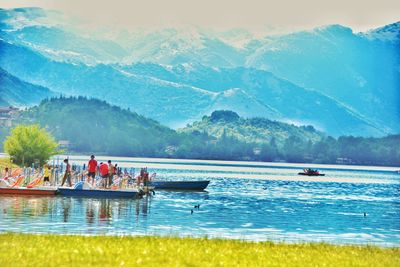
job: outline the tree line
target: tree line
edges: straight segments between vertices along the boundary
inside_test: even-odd
[[[102,101],[80,97],[61,97],[43,101],[39,106],[31,108],[21,113],[15,124],[37,124],[44,128],[58,140],[70,140],[70,145],[65,148],[66,152],[83,154],[92,153],[116,156],[151,157],[230,160],[275,161],[306,163],[325,163],[332,164],[336,163],[370,165],[400,166],[400,135],[391,135],[379,138],[372,138],[345,136],[337,138],[321,135],[321,138],[307,138],[304,136],[311,133],[316,136],[314,128],[305,128],[300,131],[294,131],[291,126],[273,122],[275,128],[279,127],[282,134],[286,130],[288,137],[284,139],[266,135],[263,142],[253,142],[243,138],[239,135],[232,135],[225,129],[221,119],[233,124],[237,123],[238,131],[242,130],[242,125],[235,113],[229,112],[225,113],[217,112],[206,121],[205,127],[210,123],[215,127],[221,127],[223,135],[217,136],[209,134],[205,128],[191,131],[175,131],[154,121],[127,110],[112,106]],[[5,127],[0,127],[1,144],[11,130]],[[256,120],[251,127],[265,127],[266,121]]]
[[[283,145],[278,145],[274,138],[269,142],[262,144],[243,142],[234,137],[224,135],[220,138],[214,139],[204,133],[202,134],[194,132],[190,136],[185,138],[177,148],[175,153],[167,156],[182,158],[212,159],[229,160],[248,160],[272,162],[279,161],[297,163],[350,164],[367,165],[400,166],[400,135],[391,135],[380,138],[370,138],[347,136],[342,136],[336,139],[332,137],[328,136],[317,142],[307,141],[295,136],[291,136],[284,141]]]

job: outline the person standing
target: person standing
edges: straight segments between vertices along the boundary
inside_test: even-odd
[[[50,165],[46,164],[44,166],[44,178],[43,182],[45,186],[48,185],[50,185],[50,177],[51,169]]]
[[[62,161],[66,164],[66,168],[64,176],[62,182],[61,186],[63,186],[66,180],[67,180],[70,187],[72,186],[71,177],[71,166],[68,161],[68,159],[64,159],[64,161]]]
[[[102,161],[99,168],[100,174],[100,175],[102,178],[102,185],[104,188],[107,187],[108,178],[109,174],[109,170],[108,165],[103,163]]]
[[[113,181],[113,179],[115,167],[112,163],[111,160],[108,160],[108,168],[109,172],[108,183],[108,187],[111,188]]]
[[[91,155],[91,158],[88,163],[88,183],[90,179],[93,186],[94,183],[96,174],[97,166],[97,162],[94,155]]]

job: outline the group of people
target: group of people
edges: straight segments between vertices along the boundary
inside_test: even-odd
[[[109,160],[105,163],[101,162],[100,164],[95,160],[95,156],[92,154],[88,163],[87,176],[87,181],[93,185],[95,181],[96,174],[99,174],[102,180],[101,185],[105,188],[110,188],[113,184],[114,177],[122,177],[122,169],[118,167],[118,164],[113,164],[111,160]],[[140,184],[147,185],[151,178],[148,173],[147,168],[142,168],[138,177],[136,177],[137,184],[140,185]],[[123,176],[130,177],[126,170]]]
[[[95,156],[92,154],[88,163],[87,174],[87,181],[93,185],[95,183],[96,173],[100,175],[102,179],[102,186],[105,188],[110,188],[113,183],[113,177],[117,174],[118,168],[117,164],[113,165],[111,161],[112,160],[108,160],[108,164],[101,162],[100,164],[95,160]],[[65,172],[62,181],[61,186],[64,186],[65,182],[67,182],[69,186],[72,186],[71,175],[72,177],[72,169],[68,159],[64,159],[64,164],[66,164]],[[44,176],[46,176],[46,172],[45,174]]]
[[[117,164],[113,164],[111,160],[108,160],[107,163],[100,162],[100,164],[97,162],[94,155],[91,155],[87,165],[87,170],[85,173],[86,165],[83,166],[84,173],[79,171],[78,178],[82,180],[86,177],[86,181],[94,185],[96,182],[96,177],[100,175],[101,179],[100,186],[104,188],[110,188],[114,185],[114,180],[120,182],[124,179],[119,180],[114,178],[127,178],[128,184],[132,184],[137,183],[137,185],[144,184],[142,185],[147,185],[150,180],[156,175],[154,174],[149,178],[149,173],[146,168],[142,168],[139,175],[135,178],[131,170],[130,174],[125,168],[124,174],[121,168]],[[72,187],[72,176],[76,174],[74,174],[75,169],[71,165],[68,159],[64,159],[63,162],[65,165],[65,171],[62,176],[61,185],[62,187],[66,184],[70,187]],[[53,169],[57,169],[60,167],[51,167],[50,164],[45,164],[43,168],[43,185],[51,185],[50,177],[53,177],[52,172]],[[8,177],[11,172],[7,166],[4,171],[4,177]]]
[[[92,154],[88,163],[87,177],[88,179],[87,181],[93,184],[94,184],[96,175],[98,173],[102,179],[102,186],[105,188],[109,188],[112,186],[113,182],[113,177],[119,173],[120,171],[117,164],[112,164],[112,160],[108,160],[107,164],[102,162],[100,164],[95,160],[95,156],[93,155]]]
[[[108,160],[108,164],[101,162],[100,164],[95,160],[95,156],[92,154],[88,163],[87,174],[87,181],[93,185],[95,181],[97,172],[101,176],[102,180],[102,186],[105,188],[110,188],[113,183],[113,177],[117,174],[118,168],[117,164],[113,165],[111,161],[112,160]],[[69,186],[72,186],[71,175],[72,177],[72,171],[71,166],[67,158],[63,162],[67,165],[63,177],[61,185],[62,186],[67,182]]]

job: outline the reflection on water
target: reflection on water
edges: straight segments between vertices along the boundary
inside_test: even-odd
[[[383,172],[336,170],[327,172],[327,179],[334,178],[331,182],[316,182],[273,179],[274,175],[281,177],[291,177],[293,170],[287,169],[271,170],[267,168],[263,171],[269,174],[269,179],[245,179],[251,172],[213,172],[193,169],[189,171],[164,169],[157,170],[164,179],[197,179],[201,177],[212,181],[205,192],[179,192],[157,191],[154,196],[147,196],[142,199],[103,199],[59,197],[0,196],[0,231],[50,233],[128,235],[166,235],[219,237],[250,240],[321,241],[337,243],[368,243],[400,246],[400,189],[399,176],[393,173]],[[347,182],[351,178],[360,182]],[[372,179],[377,183],[363,182]],[[201,209],[194,209],[198,204]],[[238,178],[232,179],[236,174]]]

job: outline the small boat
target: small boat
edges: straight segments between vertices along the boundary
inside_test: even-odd
[[[203,190],[207,187],[210,182],[211,181],[206,180],[204,181],[151,181],[150,180],[149,185],[154,187],[157,191],[157,189],[180,190],[199,190],[197,191]]]
[[[51,195],[55,195],[57,191],[57,187],[45,186],[38,186],[38,183],[33,186],[27,186],[25,187],[20,185],[23,183],[25,177],[23,176],[17,176],[19,177],[15,177],[15,180],[11,180],[1,179],[0,182],[0,194],[22,195],[45,195],[49,196]]]
[[[325,174],[321,174],[318,170],[306,169],[304,169],[303,172],[299,172],[298,175],[314,176],[325,176]]]
[[[53,196],[57,193],[57,188],[53,187],[46,187],[42,186],[44,187],[29,188],[23,187],[1,187],[0,190],[0,194],[20,195],[34,195],[49,196]]]
[[[325,176],[325,174],[315,173],[309,173],[299,172],[298,175],[314,176]]]
[[[94,197],[117,198],[140,198],[144,193],[136,189],[120,189],[116,190],[112,189],[94,189],[84,186],[88,183],[79,182],[73,188],[63,187],[59,187],[58,190],[59,194],[64,196],[87,197]]]

